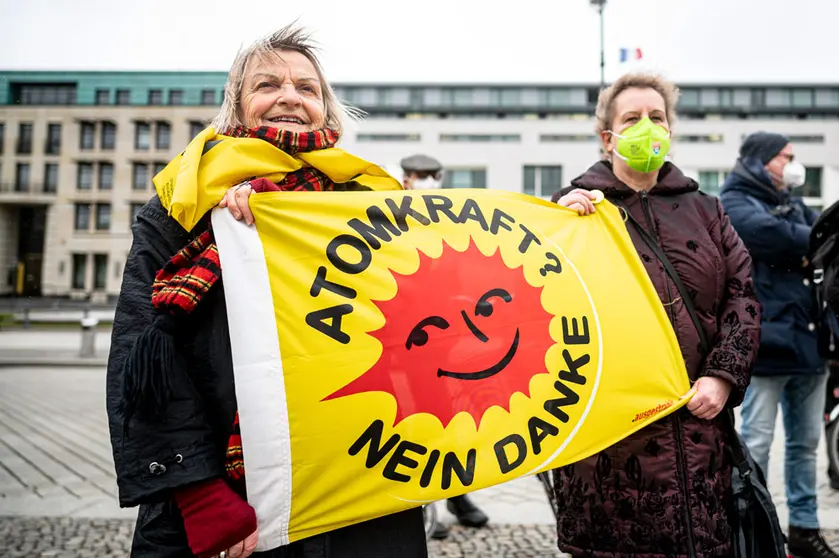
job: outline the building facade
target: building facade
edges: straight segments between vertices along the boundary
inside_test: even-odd
[[[224,73],[118,72],[0,72],[0,295],[93,297],[97,301],[117,296],[131,240],[131,224],[137,211],[153,194],[151,179],[216,114],[225,78]],[[424,152],[441,160],[446,168],[444,186],[500,189],[547,197],[599,159],[599,149],[592,118],[598,91],[597,85],[446,85],[338,84],[337,95],[369,115],[343,132],[342,148],[392,169],[407,155]],[[789,134],[799,159],[807,168],[807,183],[801,192],[817,210],[839,201],[839,84],[785,85],[684,84],[679,109],[680,120],[674,126],[673,160],[713,195],[734,163],[743,136],[759,129]]]

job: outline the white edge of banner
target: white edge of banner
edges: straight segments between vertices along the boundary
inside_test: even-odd
[[[227,209],[216,208],[212,214],[212,225],[219,252],[229,325],[236,394],[238,406],[249,504],[256,510],[259,537],[256,551],[265,551],[289,544],[288,531],[291,510],[292,478],[290,436],[285,388],[276,319],[265,254],[256,228],[235,220]]]

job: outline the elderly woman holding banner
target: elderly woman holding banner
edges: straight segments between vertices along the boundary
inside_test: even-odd
[[[575,556],[715,558],[732,555],[729,517],[731,464],[725,450],[729,438],[725,408],[741,404],[758,348],[760,309],[752,285],[750,256],[716,198],[700,193],[695,181],[685,176],[673,163],[666,162],[678,95],[676,86],[656,75],[626,74],[601,93],[596,112],[596,129],[606,156],[554,197],[559,204],[585,215],[595,211],[594,201],[601,195],[624,210],[628,232],[674,326],[694,393],[686,407],[626,438],[605,451],[556,472],[555,491],[559,506],[558,525],[559,548]],[[683,300],[668,264],[679,279],[691,300]]]
[[[380,188],[399,189],[399,184],[378,167],[331,147],[338,141],[345,112],[325,78],[305,32],[288,26],[239,54],[230,71],[219,116],[155,179],[158,195],[143,208],[136,221],[115,318],[107,382],[107,404],[121,506],[140,506],[131,555],[152,557],[215,556],[222,553],[231,558],[250,556],[259,538],[254,510],[247,502],[227,318],[218,258],[208,213],[215,205],[228,206],[236,218],[253,219],[242,211],[251,190],[321,191]],[[414,509],[303,540],[262,554],[271,557],[421,557],[427,555],[421,509]],[[199,165],[206,157],[212,164]],[[246,183],[253,176],[265,177]]]

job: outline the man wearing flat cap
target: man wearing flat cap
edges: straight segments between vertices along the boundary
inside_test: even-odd
[[[426,155],[420,154],[404,158],[400,161],[400,165],[403,171],[403,186],[407,189],[425,190],[426,189],[437,189],[442,187],[443,168],[441,163],[436,159]]]
[[[787,137],[776,133],[758,132],[747,136],[740,149],[740,155],[721,189],[721,201],[733,226],[749,250],[753,261],[753,277],[757,297],[763,308],[759,352],[742,408],[741,432],[756,462],[766,473],[778,408],[782,407],[786,440],[785,478],[789,515],[788,547],[791,554],[800,558],[837,556],[827,545],[821,533],[817,512],[816,456],[823,425],[823,414],[826,389],[826,368],[818,353],[818,309],[807,258],[811,228],[818,215],[791,192],[804,183],[805,168],[795,160],[794,150]]]

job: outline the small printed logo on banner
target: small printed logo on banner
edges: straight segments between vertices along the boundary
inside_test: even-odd
[[[632,421],[633,423],[641,421],[658,414],[673,406],[674,402],[671,400],[666,401],[666,402],[659,405],[654,408],[645,411],[641,413],[636,414],[635,418]]]

